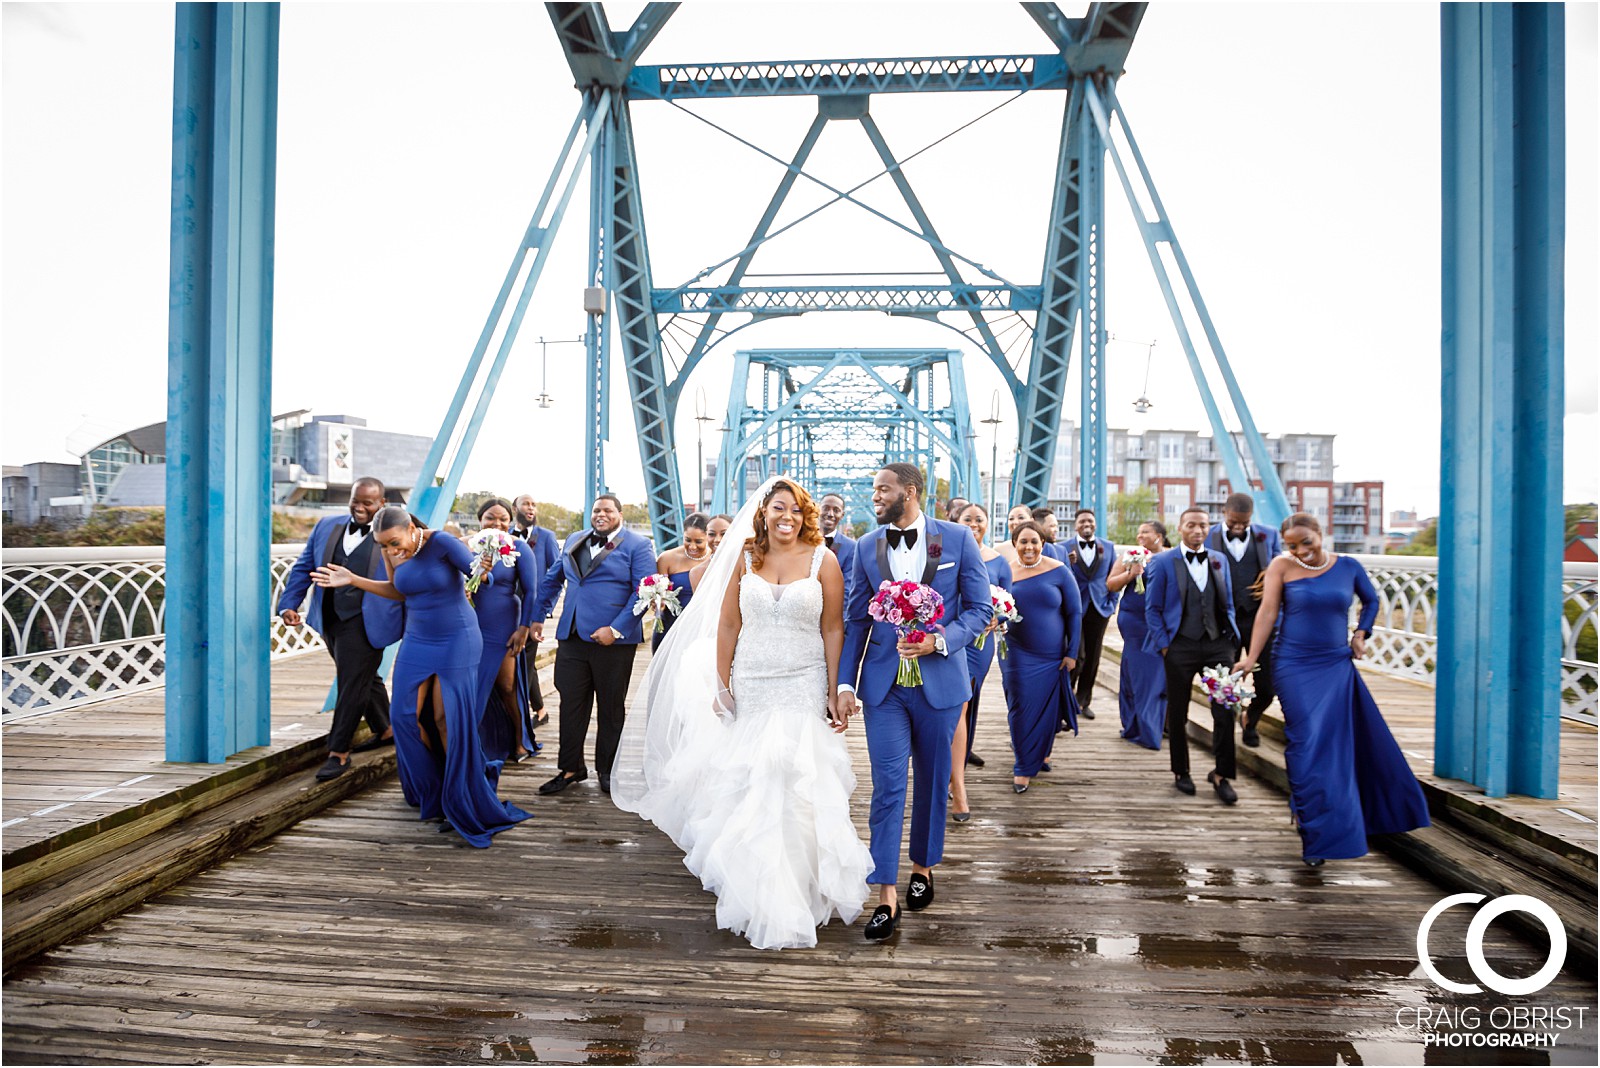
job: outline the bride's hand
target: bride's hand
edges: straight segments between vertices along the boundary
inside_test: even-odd
[[[848,727],[849,720],[840,707],[840,703],[836,695],[828,697],[827,704],[828,716],[830,727],[835,733],[843,733]]]
[[[731,718],[735,712],[735,701],[731,690],[725,687],[719,690],[713,701],[713,712],[720,718]]]

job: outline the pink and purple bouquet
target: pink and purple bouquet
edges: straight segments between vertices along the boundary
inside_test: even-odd
[[[1124,553],[1122,559],[1130,565],[1147,564],[1152,555],[1151,551],[1141,546],[1133,546]],[[1142,571],[1135,581],[1135,591],[1142,594],[1145,588]]]
[[[1211,700],[1228,711],[1235,712],[1255,697],[1255,691],[1247,674],[1231,672],[1219,667],[1209,667],[1202,670],[1200,677],[1201,686]]]
[[[944,615],[944,602],[942,596],[930,586],[908,581],[896,582],[884,580],[869,604],[867,613],[874,621],[887,622],[894,626],[900,640],[913,643],[925,641],[928,634],[921,628],[935,625]],[[903,686],[921,686],[923,681],[919,663],[914,659],[901,657],[896,683]]]
[[[1003,587],[991,584],[990,593],[994,617],[998,625],[996,629],[997,651],[1001,659],[1005,658],[1007,651],[1004,635],[1010,624],[1021,621],[1022,616],[1011,593]],[[983,649],[987,636],[987,630],[977,637],[974,644],[976,648]]]
[[[477,565],[466,584],[466,591],[469,601],[482,584],[484,575],[497,564],[509,568],[513,567],[520,554],[515,548],[513,540],[508,533],[494,528],[486,528],[470,536],[465,543],[475,556]]]
[[[679,592],[668,576],[659,574],[650,574],[641,581],[632,610],[635,616],[641,616],[646,610],[654,610],[653,632],[662,632],[665,628],[664,619],[667,612],[675,616],[683,610],[679,600]]]

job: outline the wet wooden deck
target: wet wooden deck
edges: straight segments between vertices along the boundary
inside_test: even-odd
[[[1442,891],[1383,854],[1305,869],[1281,793],[1247,778],[1235,808],[1173,792],[1164,756],[1120,741],[1114,715],[1102,714],[1076,738],[1061,737],[1051,772],[1024,796],[1012,794],[998,690],[980,716],[978,749],[992,760],[969,777],[975,819],[951,828],[933,909],[907,917],[892,943],[868,945],[857,926],[829,925],[815,950],[759,952],[714,926],[713,905],[663,834],[611,805],[591,781],[554,798],[537,798],[536,785],[553,773],[553,753],[509,772],[503,793],[536,814],[481,852],[414,820],[391,779],[15,971],[4,984],[6,1062],[459,1063],[501,1059],[563,1063],[794,1063],[1038,1062],[1458,1063],[1463,1053],[1426,1052],[1418,1030],[1396,1020],[1403,1009],[1524,1004],[1594,1006],[1595,982],[1565,974],[1532,999],[1449,994],[1422,977],[1414,953],[1417,922]],[[1453,909],[1434,929],[1445,975],[1468,979],[1461,948],[1466,916]],[[1490,956],[1505,974],[1527,974],[1541,963],[1525,942],[1490,931]],[[1561,1036],[1557,1058],[1591,1064],[1596,1046],[1592,1011],[1585,1029]],[[849,736],[858,771],[857,822],[865,834],[865,745],[858,727]]]

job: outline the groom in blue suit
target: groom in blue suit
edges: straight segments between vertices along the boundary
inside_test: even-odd
[[[1171,765],[1176,789],[1189,796],[1197,792],[1191,779],[1187,730],[1191,687],[1197,673],[1208,666],[1230,670],[1239,637],[1227,557],[1211,552],[1204,547],[1211,520],[1205,510],[1193,507],[1180,515],[1180,546],[1158,554],[1145,566],[1147,632],[1143,649],[1164,657],[1168,696],[1167,719]],[[1212,701],[1214,770],[1206,778],[1224,804],[1234,804],[1238,798],[1229,781],[1236,776],[1233,713]]]
[[[933,902],[932,868],[942,860],[952,741],[962,707],[971,694],[965,648],[986,628],[993,615],[988,574],[975,541],[966,527],[929,517],[921,511],[926,485],[921,471],[912,464],[891,463],[878,472],[873,482],[873,507],[880,526],[857,542],[849,589],[838,689],[838,708],[848,717],[866,705],[865,726],[872,768],[873,790],[870,818],[871,851],[875,867],[867,881],[880,889],[880,903],[864,931],[869,941],[887,939],[898,925],[897,885],[909,761],[914,787],[909,848],[913,871],[908,886],[906,908],[917,912]],[[921,643],[900,642],[892,624],[872,621],[867,610],[882,581],[913,581],[933,587],[944,599],[944,615]],[[904,687],[896,682],[901,657],[918,659],[923,678],[922,686]]]

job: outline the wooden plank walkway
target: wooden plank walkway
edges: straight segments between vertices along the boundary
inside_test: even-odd
[[[1011,793],[998,689],[980,716],[978,748],[991,762],[969,776],[975,819],[952,827],[934,908],[907,918],[893,943],[868,945],[856,927],[828,926],[815,950],[760,953],[714,926],[713,906],[666,837],[600,796],[593,780],[554,798],[537,798],[536,785],[553,773],[553,753],[509,771],[503,793],[536,814],[481,852],[414,820],[393,781],[344,802],[18,970],[4,983],[4,1058],[10,1063],[460,1063],[502,1059],[562,1063],[1202,1063],[1456,1063],[1397,1020],[1397,1010],[1514,1004],[1595,1005],[1595,982],[1566,973],[1532,999],[1450,994],[1431,985],[1416,965],[1416,923],[1442,892],[1383,854],[1305,869],[1281,793],[1246,779],[1236,808],[1173,793],[1164,755],[1121,742],[1113,714],[1086,723],[1081,737],[1060,739],[1053,771],[1022,797]],[[1450,978],[1469,979],[1460,947],[1467,917],[1452,909],[1434,929],[1440,967]],[[1490,928],[1489,956],[1505,974],[1527,974],[1541,963],[1525,942]],[[1559,1060],[1594,1063],[1594,1014],[1560,1039]],[[848,736],[858,772],[857,823],[865,835],[866,752],[859,726]]]

